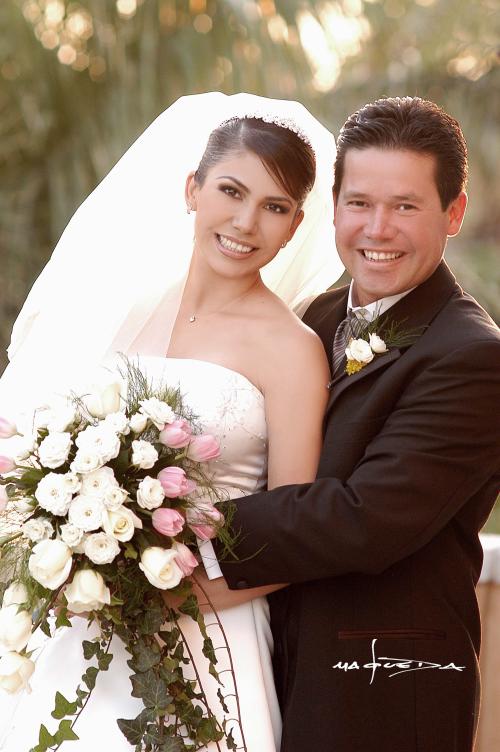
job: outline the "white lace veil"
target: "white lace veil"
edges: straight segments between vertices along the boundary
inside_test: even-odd
[[[193,240],[193,217],[186,214],[184,187],[187,174],[197,167],[211,131],[228,118],[249,115],[264,115],[272,119],[291,118],[307,135],[316,153],[317,173],[315,184],[304,205],[305,217],[294,238],[263,271],[264,282],[291,306],[306,296],[325,290],[343,271],[334,246],[332,188],[335,151],[334,137],[301,104],[244,94],[228,96],[218,92],[182,97],[152,123],[74,214],[55,249],[53,255],[35,283],[15,323],[8,351],[10,362],[0,382],[0,415],[13,416],[20,408],[35,404],[43,394],[65,388],[116,351],[127,352],[155,311],[161,310],[166,345],[177,313],[191,257]]]

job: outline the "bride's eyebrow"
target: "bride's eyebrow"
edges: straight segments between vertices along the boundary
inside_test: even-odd
[[[224,175],[222,176],[218,176],[217,180],[227,179],[233,181],[243,192],[248,193],[250,192],[247,186],[246,186],[240,181],[232,176],[228,176]],[[288,197],[284,196],[267,196],[265,200],[268,201],[274,201],[285,202],[292,205],[292,201]]]

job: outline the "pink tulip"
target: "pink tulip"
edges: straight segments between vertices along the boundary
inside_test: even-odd
[[[224,522],[224,515],[209,502],[204,502],[198,507],[192,507],[188,508],[186,516],[190,529],[194,532],[196,536],[202,540],[208,540],[214,538],[217,534],[217,530]]]
[[[189,548],[184,544],[175,540],[172,547],[176,552],[176,556],[175,560],[182,572],[184,576],[190,576],[199,563],[196,558]]]
[[[0,485],[0,512],[4,511],[7,505],[8,501],[8,497],[6,489],[6,487],[2,485]]]
[[[0,439],[7,439],[18,434],[16,425],[4,418],[0,417]]]
[[[157,477],[161,484],[166,497],[171,498],[175,498],[188,495],[194,491],[196,487],[196,483],[188,479],[182,468],[172,466],[162,469]]]
[[[215,437],[209,434],[196,436],[191,440],[188,448],[187,455],[190,459],[199,462],[203,462],[217,458],[220,454],[220,450],[219,443]]]
[[[16,465],[12,458],[6,456],[0,455],[0,474],[8,473],[15,469]]]
[[[172,537],[180,533],[184,526],[185,521],[183,516],[176,510],[168,508],[157,508],[152,515],[152,523],[154,528],[163,535]]]
[[[185,447],[191,441],[191,428],[188,422],[183,419],[178,419],[170,423],[165,425],[164,429],[160,432],[159,437],[161,443],[168,447],[177,449]]]

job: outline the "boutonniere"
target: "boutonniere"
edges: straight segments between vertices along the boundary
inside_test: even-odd
[[[399,348],[406,347],[414,343],[418,337],[422,334],[426,327],[421,327],[405,330],[403,326],[404,322],[392,322],[384,327],[379,320],[381,316],[377,316],[372,322],[368,323],[355,333],[359,336],[351,338],[345,351],[347,361],[344,372],[348,375],[352,375],[360,371],[375,358],[385,354],[392,348]]]

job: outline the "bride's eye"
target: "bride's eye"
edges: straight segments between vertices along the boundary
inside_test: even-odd
[[[219,190],[220,190],[227,195],[235,198],[240,197],[240,193],[239,192],[234,186],[226,184],[224,184],[219,186]]]
[[[274,203],[270,203],[266,205],[267,210],[268,209],[272,212],[278,214],[285,214],[289,213],[289,208],[286,206],[279,204]]]

